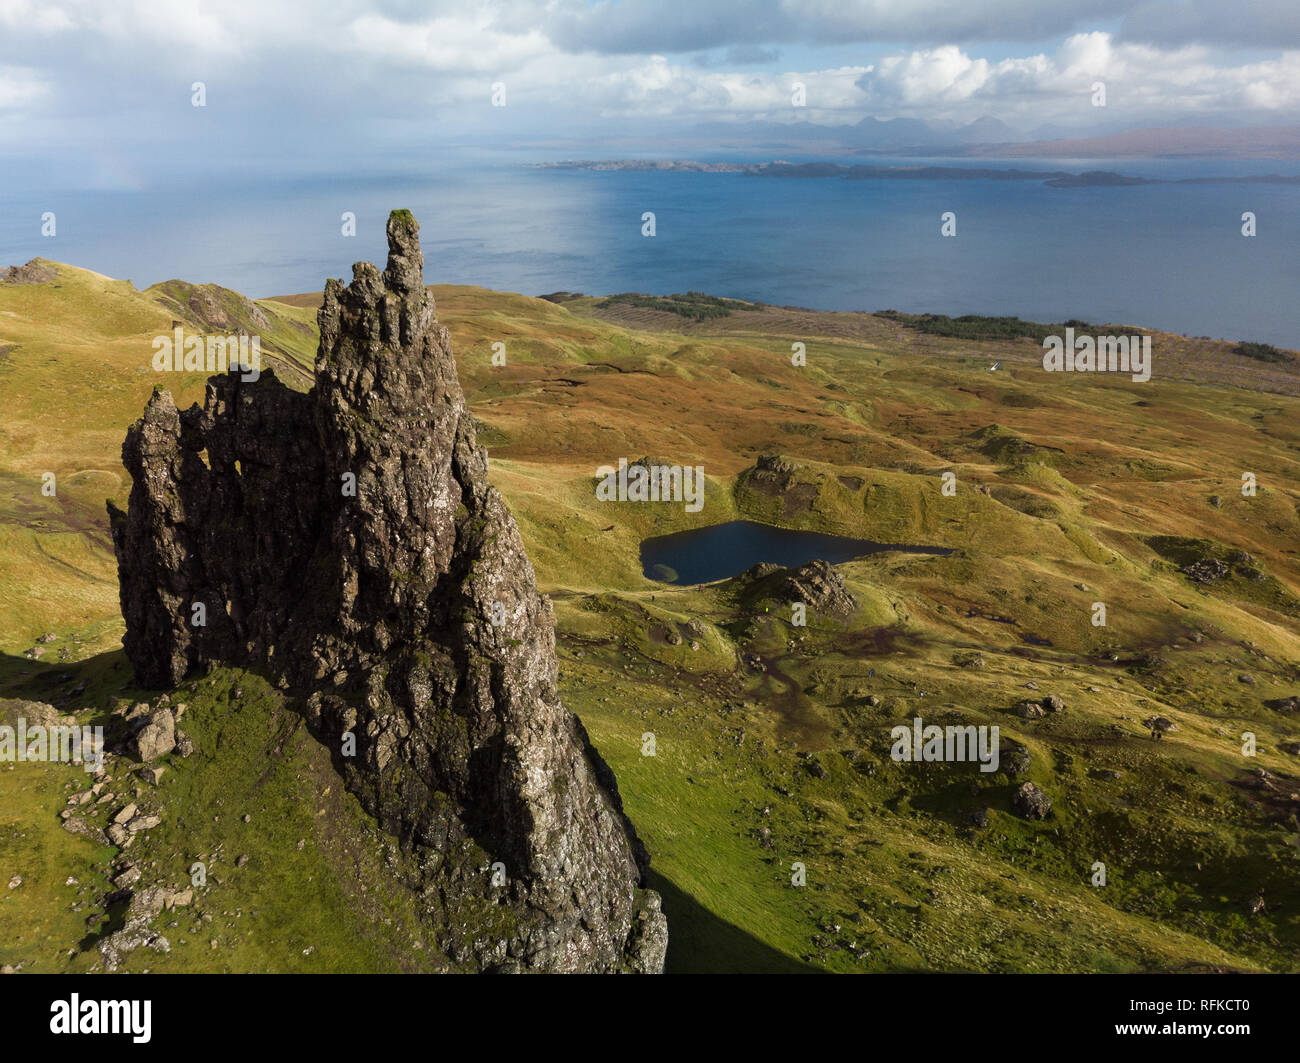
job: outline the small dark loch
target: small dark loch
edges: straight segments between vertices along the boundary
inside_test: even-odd
[[[763,561],[788,567],[802,565],[816,558],[837,564],[874,553],[893,550],[916,553],[946,555],[953,551],[944,547],[885,544],[856,538],[779,528],[751,521],[735,521],[646,539],[641,543],[641,562],[645,576],[662,582],[680,584],[699,584],[732,577]]]

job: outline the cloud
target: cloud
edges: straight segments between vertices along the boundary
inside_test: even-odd
[[[953,44],[935,49],[885,58],[859,79],[858,84],[868,96],[883,103],[901,104],[908,107],[920,105],[928,107],[967,99],[990,83],[991,66],[985,59],[973,59]]]
[[[520,33],[502,31],[494,13],[484,4],[463,6],[458,13],[410,22],[396,21],[383,15],[365,14],[353,20],[336,46],[337,50],[448,73],[463,74],[477,73],[496,74],[518,69],[527,62],[554,50],[539,28]]]
[[[979,4],[957,0],[784,0],[783,7],[811,38],[820,41],[836,40],[909,42],[1039,41],[1067,34],[1084,25],[1109,20],[1131,8],[1134,0],[982,0]]]
[[[702,0],[696,4],[685,0],[595,0],[557,0],[545,15],[545,29],[558,48],[566,51],[618,55],[654,53],[679,53],[739,45],[766,44],[802,38],[781,0]]]
[[[871,66],[857,81],[867,109],[880,108],[918,117],[941,111],[951,117],[973,118],[992,111],[1011,121],[1018,117],[1039,121],[1075,118],[1092,105],[1092,85],[1099,80],[1106,85],[1107,107],[1133,117],[1203,117],[1247,111],[1263,112],[1262,118],[1300,109],[1300,52],[1286,52],[1277,58],[1237,64],[1215,60],[1208,49],[1198,44],[1168,49],[1116,41],[1107,32],[1076,34],[1062,43],[1055,53],[992,61],[973,57],[954,45],[890,56]]]
[[[41,4],[30,0],[0,0],[0,27],[11,33],[29,32],[36,36],[44,36],[72,28],[75,24],[69,14],[59,6]]]
[[[1114,20],[1135,7],[1139,0],[912,0],[596,0],[554,0],[544,23],[551,39],[562,49],[607,54],[674,53],[749,44],[923,43],[994,41],[1040,41],[1073,33],[1085,25]]]
[[[675,63],[665,55],[614,63],[607,57],[586,57],[584,98],[603,115],[675,116],[708,120],[752,118],[781,121],[804,119],[827,123],[855,121],[867,114],[970,121],[990,113],[1026,127],[1053,121],[1079,126],[1105,118],[1133,122],[1250,117],[1281,123],[1300,111],[1300,51],[1246,63],[1226,61],[1201,45],[1166,49],[1117,41],[1107,32],[1072,34],[1053,51],[1000,59],[982,57],[955,45],[899,52],[865,65],[775,73],[727,71]],[[572,81],[523,79],[524,95],[571,91]],[[795,81],[806,85],[807,110],[796,114],[790,99]],[[1106,85],[1106,111],[1093,107],[1093,87],[1099,80]]]
[[[1050,124],[1159,123],[1204,119],[1285,122],[1300,114],[1300,44],[1289,35],[1299,17],[1267,0],[1236,7],[1237,32],[1201,0],[1187,0],[1181,15],[1159,0],[704,0],[210,0],[199,6],[165,0],[0,0],[0,153],[85,150],[104,142],[147,171],[145,148],[135,160],[132,145],[231,142],[269,158],[326,154],[341,138],[375,157],[434,139],[617,135],[631,141],[646,130],[639,120],[684,129],[694,122],[759,120],[845,124],[870,116],[968,122],[990,113],[1024,129]],[[1225,51],[1219,41],[1263,36],[1257,8],[1276,13],[1280,30],[1268,52]],[[209,107],[200,113],[189,107],[190,83],[207,83]],[[505,82],[510,106],[490,109],[491,84]],[[1107,84],[1106,112],[1091,109],[1092,83]],[[805,85],[807,108],[792,107],[794,83]]]
[[[229,52],[237,48],[239,41],[232,31],[249,22],[255,10],[245,5],[217,2],[199,9],[197,5],[173,3],[168,0],[121,0],[111,5],[98,4],[88,0],[64,0],[59,4],[44,4],[36,0],[0,0],[0,25],[13,34],[52,37],[79,33],[112,41],[147,41],[166,42],[180,47]]]
[[[27,106],[48,92],[48,86],[44,79],[36,72],[28,69],[9,67],[0,70],[0,111],[16,109]]]
[[[1124,19],[1119,34],[1122,40],[1161,45],[1205,44],[1212,46],[1236,46],[1269,49],[1300,49],[1300,6],[1293,0],[1251,0],[1245,3],[1226,3],[1221,0],[1147,0],[1134,4]]]

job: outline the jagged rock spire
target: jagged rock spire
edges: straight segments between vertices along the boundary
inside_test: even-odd
[[[324,292],[315,385],[307,395],[290,391],[269,372],[251,384],[231,375],[209,379],[204,405],[180,413],[165,390],[157,392],[123,444],[123,459],[134,480],[127,513],[110,508],[127,630],[123,643],[141,684],[168,687],[202,664],[223,663],[262,670],[297,698],[310,725],[363,805],[418,858],[420,887],[450,968],[512,970],[660,970],[667,932],[657,895],[643,888],[647,857],[621,807],[614,777],[557,695],[552,606],[539,593],[515,523],[488,475],[457,377],[449,338],[424,287],[418,224],[408,211],[396,211],[389,218],[387,270],[358,262],[350,286],[331,279]],[[356,737],[356,757],[341,756],[343,735]],[[493,885],[493,864],[504,864],[505,885]],[[206,623],[194,625],[194,604],[202,605]]]
[[[405,298],[417,293],[424,295],[423,267],[424,260],[419,241],[419,225],[409,211],[401,210],[392,212],[387,223],[387,235],[389,246],[389,255],[384,276],[385,285],[392,291]]]

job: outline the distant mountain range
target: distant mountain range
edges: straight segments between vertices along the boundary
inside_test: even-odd
[[[1211,127],[1158,127],[1139,129],[1105,136],[1037,141],[1027,143],[998,145],[994,151],[987,145],[975,146],[964,153],[974,155],[1084,157],[1197,157],[1291,159],[1300,158],[1300,126],[1275,126],[1232,129]]]

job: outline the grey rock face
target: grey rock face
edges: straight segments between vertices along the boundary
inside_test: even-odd
[[[1229,575],[1229,567],[1225,562],[1214,559],[1203,559],[1185,566],[1180,570],[1194,582],[1202,584],[1212,583]]]
[[[148,717],[148,721],[135,737],[135,746],[141,760],[147,763],[172,752],[175,747],[175,731],[173,714],[166,708],[159,708]]]
[[[1034,719],[1044,717],[1045,711],[1040,701],[1028,700],[1022,700],[1016,704],[1013,711],[1020,717],[1026,719]]]
[[[1012,804],[1015,811],[1026,819],[1044,819],[1050,812],[1053,804],[1047,794],[1031,782],[1026,782],[1019,787],[1012,798]]]
[[[742,575],[742,579],[753,580],[748,593],[779,598],[791,603],[800,602],[805,604],[809,614],[827,616],[841,620],[852,616],[857,608],[857,601],[849,591],[838,571],[824,560],[816,559],[798,567],[786,568],[764,564],[754,566]]]
[[[387,270],[359,262],[350,285],[326,282],[314,388],[306,395],[289,390],[267,371],[254,383],[232,375],[209,379],[204,406],[178,412],[168,392],[157,390],[122,447],[133,484],[127,513],[110,509],[126,627],[124,645],[141,685],[167,687],[209,661],[259,669],[297,697],[313,733],[332,750],[336,767],[370,813],[416,857],[420,892],[450,966],[463,969],[577,971],[662,970],[667,930],[657,895],[643,888],[648,859],[622,809],[614,777],[557,695],[553,608],[540,593],[513,518],[487,479],[487,464],[461,391],[448,338],[425,288],[417,222],[408,212],[390,216]],[[355,738],[355,756],[342,755],[345,734]],[[204,606],[206,624],[194,626],[195,603]]]
[[[1057,694],[1049,694],[1038,700],[1023,700],[1017,703],[1013,710],[1020,718],[1031,719],[1041,718],[1049,713],[1056,713],[1064,711],[1064,701]]]
[[[1014,746],[1005,744],[999,746],[999,765],[1001,770],[1010,776],[1022,776],[1029,772],[1032,762],[1032,756],[1028,749],[1021,746]]]
[[[98,944],[107,969],[112,972],[119,967],[128,954],[140,948],[147,947],[162,953],[170,952],[170,943],[166,938],[152,929],[149,922],[164,909],[165,889],[158,887],[153,887],[133,894],[130,900],[122,928],[107,937]]]
[[[788,477],[796,471],[797,467],[794,463],[784,459],[777,455],[761,455],[757,460],[755,466],[756,471],[770,473],[780,477]]]
[[[8,284],[37,284],[48,283],[58,278],[55,270],[38,259],[34,259],[22,266],[11,266],[0,273],[0,282]]]

